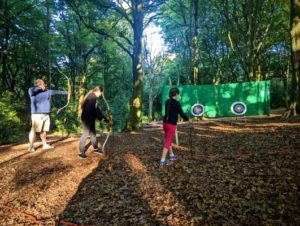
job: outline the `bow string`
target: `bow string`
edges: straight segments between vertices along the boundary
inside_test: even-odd
[[[65,105],[57,110],[57,114],[58,114],[69,105],[71,97],[71,82],[69,77],[65,74],[58,68],[58,71],[67,79],[68,85],[68,90],[67,101],[66,105]]]
[[[106,145],[109,138],[112,132],[112,124],[111,126],[113,119],[112,121],[112,116],[110,107],[105,97],[104,93],[102,93],[102,97],[107,107],[107,117],[110,122],[110,123],[107,124],[107,130],[108,132],[105,140],[102,146],[102,151],[103,153],[105,149],[105,145]]]

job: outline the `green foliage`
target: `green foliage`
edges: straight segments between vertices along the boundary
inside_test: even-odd
[[[261,80],[272,79],[274,75],[283,77],[289,58],[289,33],[288,2],[283,0],[277,1],[226,1],[209,1],[199,0],[199,15],[200,25],[199,40],[200,79],[202,84],[241,82],[253,79]],[[163,34],[165,41],[169,47],[169,52],[175,54],[176,58],[171,64],[169,74],[172,80],[174,86],[179,79],[181,85],[187,84],[191,82],[193,58],[192,51],[193,26],[194,24],[193,11],[190,5],[192,0],[169,0],[162,11],[163,16],[159,23],[163,30]],[[273,68],[271,65],[277,65]]]
[[[53,132],[60,133],[60,134],[71,133],[75,133],[79,132],[81,127],[80,122],[77,117],[76,110],[77,112],[77,103],[72,103],[70,104],[58,114],[57,115],[57,111],[56,107],[52,108],[51,117],[52,118],[54,123],[52,125]],[[63,104],[59,106],[58,105],[58,109],[63,106],[65,105]]]
[[[118,48],[116,44],[111,41],[106,41],[103,47],[103,51],[101,56],[103,61],[102,73],[97,76],[102,76],[98,79],[102,78],[100,85],[104,86],[104,93],[111,110],[114,124],[112,128],[116,131],[121,131],[125,126],[128,113],[129,109],[129,101],[131,96],[132,84],[131,68],[127,66],[131,64],[131,61],[127,54],[123,52]],[[107,107],[101,97],[99,101],[101,109],[105,112],[107,111]],[[96,83],[94,82],[97,77],[95,76],[90,81],[89,87],[93,87]]]
[[[8,0],[0,2],[0,80],[1,104],[1,142],[14,142],[27,136],[27,131],[30,127],[29,100],[27,90],[38,77],[44,79],[51,89],[67,90],[66,81],[59,70],[69,76],[72,82],[72,104],[57,116],[56,109],[65,104],[65,96],[52,98],[52,132],[80,132],[80,121],[77,117],[77,108],[80,89],[89,89],[97,85],[104,86],[106,96],[112,111],[115,130],[122,130],[126,124],[130,99],[133,90],[132,67],[133,40],[134,32],[128,20],[134,20],[130,7],[124,11],[128,16],[127,20],[111,7],[124,7],[123,1],[70,1],[49,1],[50,17],[50,33],[47,28],[47,5],[40,1],[26,0]],[[202,84],[210,84],[240,82],[247,80],[251,67],[260,80],[282,80],[290,77],[287,69],[290,57],[289,32],[289,2],[284,0],[272,1],[263,0],[255,1],[211,0],[213,1],[198,0],[198,5],[200,26],[199,27],[199,75]],[[159,6],[164,0],[158,1],[145,1],[145,8],[149,9],[145,14],[145,23],[152,15],[156,24],[161,27],[163,37],[167,47],[167,59],[162,66],[160,56],[146,64],[144,59],[142,67],[145,73],[143,108],[144,121],[149,111],[150,95],[153,103],[152,116],[154,120],[161,120],[161,87],[167,84],[177,85],[186,85],[192,83],[193,61],[193,29],[195,22],[192,0],[168,0],[159,11]],[[285,94],[282,82],[271,82],[271,107],[285,107]],[[106,112],[105,104],[100,100],[100,107]],[[50,46],[50,56],[46,54]],[[117,4],[106,5],[108,2]],[[14,93],[13,100],[10,93]],[[156,17],[157,12],[161,17]]]
[[[271,108],[279,108],[286,107],[286,100],[284,83],[283,83],[282,79],[273,79],[270,84],[270,102]]]
[[[0,134],[0,144],[5,144],[10,143],[17,142],[24,139],[28,134],[26,130],[26,122],[28,122],[28,115],[24,114],[25,105],[20,102],[16,100],[14,94],[9,92],[3,92],[0,97],[0,129],[1,127]],[[21,117],[22,114],[22,119]]]

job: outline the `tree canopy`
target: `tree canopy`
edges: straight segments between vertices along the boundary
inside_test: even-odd
[[[293,59],[297,59],[297,49],[291,47],[297,36],[297,23],[299,16],[299,7],[297,1],[273,0],[242,1],[230,0],[213,1],[195,0],[162,0],[158,1],[144,0],[57,1],[49,0],[2,0],[0,10],[0,70],[1,104],[6,104],[12,99],[16,105],[10,110],[26,129],[29,125],[29,101],[27,90],[37,78],[44,78],[50,88],[64,90],[68,88],[64,74],[70,78],[73,90],[71,105],[62,115],[57,117],[53,128],[59,130],[77,131],[80,112],[80,104],[86,92],[96,85],[102,85],[112,107],[116,130],[137,129],[147,120],[161,120],[161,94],[163,85],[178,85],[217,84],[252,81],[271,80],[271,107],[289,107],[291,102],[299,104],[299,89],[297,68],[291,59],[293,53]],[[151,25],[159,28],[164,45],[160,53],[152,56],[146,43],[148,38],[144,31]],[[62,98],[53,98],[53,110],[64,104],[66,100]],[[10,118],[2,113],[3,120],[9,122]],[[158,40],[151,40],[154,44]]]

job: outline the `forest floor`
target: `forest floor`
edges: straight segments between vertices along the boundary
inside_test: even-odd
[[[27,144],[0,146],[0,225],[118,225],[300,225],[300,117],[287,120],[273,114],[271,117],[250,117],[245,119],[209,120],[193,123],[191,128],[186,124],[178,126],[180,146],[174,145],[174,151],[183,157],[170,166],[159,167],[159,161],[163,140],[162,128],[145,131],[115,134],[109,139],[105,155],[98,155],[89,148],[87,152],[88,158],[84,160],[77,158],[79,135],[68,137],[50,137],[50,141],[54,142],[55,149],[46,151],[39,149],[34,153],[27,153]],[[100,136],[98,141],[103,142],[106,136]]]

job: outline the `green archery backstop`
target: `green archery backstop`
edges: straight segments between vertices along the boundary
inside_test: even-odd
[[[247,106],[246,116],[261,115],[268,115],[270,112],[270,81],[263,81],[261,82],[230,83],[229,84],[213,85],[194,85],[176,86],[180,91],[180,98],[179,100],[185,113],[191,116],[191,108],[194,104],[199,103],[205,106],[205,111],[204,116],[209,118],[222,117],[227,117],[236,116],[231,111],[231,106],[234,102],[243,101]],[[165,86],[163,90],[162,103],[162,112],[164,115],[164,104],[168,97],[170,86]]]

